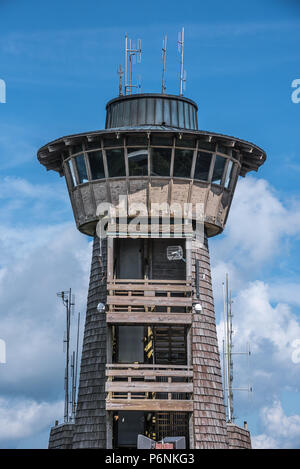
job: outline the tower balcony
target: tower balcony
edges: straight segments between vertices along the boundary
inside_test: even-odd
[[[192,308],[192,286],[190,282],[185,280],[160,280],[138,279],[114,279],[107,284],[108,293],[107,300],[108,307],[107,318],[107,323],[114,324],[176,324],[187,325],[191,324],[192,318],[191,310]]]
[[[192,367],[180,365],[134,364],[106,364],[106,411],[122,411],[126,410],[137,411],[169,411],[192,412],[193,408],[193,403],[192,399],[193,391],[193,374]]]

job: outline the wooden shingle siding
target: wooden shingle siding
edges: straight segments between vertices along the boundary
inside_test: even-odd
[[[73,449],[80,448],[105,448],[106,444],[106,421],[105,398],[105,376],[106,354],[106,313],[100,313],[96,310],[98,302],[106,303],[106,266],[107,264],[106,241],[102,241],[102,266],[99,258],[100,252],[100,245],[99,238],[95,235],[94,242],[87,305],[86,319],[82,352],[78,398],[73,441]]]
[[[236,425],[227,423],[227,427],[228,441],[229,449],[251,449],[251,442],[250,435],[249,431],[242,428]]]
[[[209,253],[207,240],[206,238],[204,244],[200,246],[193,242],[192,247],[192,276],[195,282],[196,261],[199,261],[199,276],[200,298],[194,298],[194,303],[199,302],[202,306],[202,311],[199,313],[193,313],[192,330],[192,361],[194,374],[193,378],[194,388],[194,406],[193,410],[194,418],[194,443],[195,449],[224,449],[228,448],[227,441],[226,418],[223,395],[221,369],[219,356],[213,297],[212,290]]]

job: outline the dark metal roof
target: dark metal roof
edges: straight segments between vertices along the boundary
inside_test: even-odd
[[[182,96],[148,93],[143,94],[135,94],[123,96],[113,99],[106,104],[106,122],[105,129],[120,127],[138,127],[147,125],[164,126],[172,127],[191,130],[198,130],[197,113],[198,108],[195,102]]]

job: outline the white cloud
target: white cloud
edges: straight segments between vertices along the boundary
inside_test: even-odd
[[[265,434],[259,434],[261,435],[256,435],[251,437],[251,442],[253,450],[254,449],[277,449],[278,447],[278,442],[272,437]]]
[[[285,242],[289,236],[299,236],[300,230],[300,205],[298,201],[289,200],[284,204],[269,183],[265,180],[248,176],[247,178],[239,181],[230,213],[227,226],[223,237],[213,242],[214,253],[212,258],[224,260],[235,259],[235,263],[248,271],[260,267],[267,262],[283,254],[287,249]]]
[[[300,447],[300,415],[296,414],[288,416],[285,414],[280,401],[276,399],[271,406],[262,408],[261,413],[261,421],[264,428],[264,433],[256,436],[252,438],[252,443],[254,448],[266,448],[264,449],[273,448],[294,449]]]
[[[7,400],[0,397],[0,446],[9,440],[15,440],[28,437],[48,427],[57,417],[57,415],[62,414],[63,408],[63,402],[61,401],[52,403],[44,402],[39,402],[32,400]]]
[[[88,238],[78,233],[72,223],[56,226],[40,227],[15,231],[3,227],[0,231],[0,245],[6,254],[2,259],[3,263],[0,270],[0,308],[1,312],[0,337],[6,342],[7,362],[1,370],[0,393],[16,394],[21,390],[24,395],[42,396],[46,398],[60,389],[63,393],[63,375],[64,359],[62,343],[65,326],[65,313],[63,305],[56,295],[58,291],[71,289],[75,293],[76,313],[80,310],[83,323],[86,304],[91,254],[91,244]],[[72,322],[75,326],[76,317]]]

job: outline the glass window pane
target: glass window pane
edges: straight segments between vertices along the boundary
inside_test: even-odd
[[[207,181],[208,179],[209,172],[212,156],[212,154],[204,152],[198,151],[196,163],[195,170],[194,178],[197,179]]]
[[[163,134],[157,134],[151,135],[151,145],[160,146],[172,146],[173,144],[173,137],[171,136],[166,136],[162,133]]]
[[[169,176],[170,174],[170,168],[172,149],[162,148],[152,148],[151,151],[151,175],[154,176]]]
[[[87,172],[84,159],[84,155],[82,154],[75,157],[75,159],[76,165],[79,178],[79,182],[82,183],[88,182],[88,179]]]
[[[123,140],[122,135],[118,140],[114,134],[114,136],[110,136],[104,137],[103,141],[104,147],[109,147],[122,146],[123,142]]]
[[[67,161],[67,163],[66,163],[69,169],[69,172],[71,176],[72,181],[74,186],[76,186],[76,180],[74,171],[73,166],[71,162],[72,161]]]
[[[125,176],[125,171],[124,152],[123,148],[119,148],[121,149],[116,149],[106,150],[106,154],[107,162],[108,167],[109,177],[121,177]]]
[[[233,170],[233,162],[231,161],[229,161],[228,168],[227,167],[227,172],[225,180],[225,188],[228,188],[230,183]]]
[[[127,146],[147,146],[148,144],[148,139],[146,134],[136,134],[132,135],[128,135],[127,138]]]
[[[182,138],[176,137],[176,141],[175,145],[179,147],[183,147],[194,148],[196,147],[196,141],[194,138],[190,138],[186,136],[185,136]]]
[[[130,148],[132,149],[128,149],[129,174],[131,176],[147,176],[148,174],[148,150],[146,149],[136,149]]]
[[[226,159],[218,155],[216,157],[213,173],[212,180],[215,184],[220,184],[222,179],[224,169],[226,161]]]
[[[96,149],[101,148],[101,143],[100,139],[95,139],[97,140],[94,140],[90,142],[86,143],[86,148],[87,150],[92,149]]]
[[[193,157],[193,150],[182,150],[176,149],[175,151],[174,166],[174,177],[180,177],[189,178],[190,176]]]
[[[217,148],[217,152],[223,153],[227,155],[230,155],[231,154],[231,150],[230,148],[220,144],[218,144]]]
[[[105,178],[104,168],[103,161],[102,151],[97,151],[93,152],[90,152],[88,155],[91,172],[91,175],[93,180],[97,179],[101,179]]]
[[[71,146],[71,154],[73,154],[77,153],[82,152],[82,145],[80,144],[76,145]]]
[[[214,151],[215,147],[215,144],[207,142],[201,141],[199,141],[198,146],[199,150],[202,149],[207,150]]]

